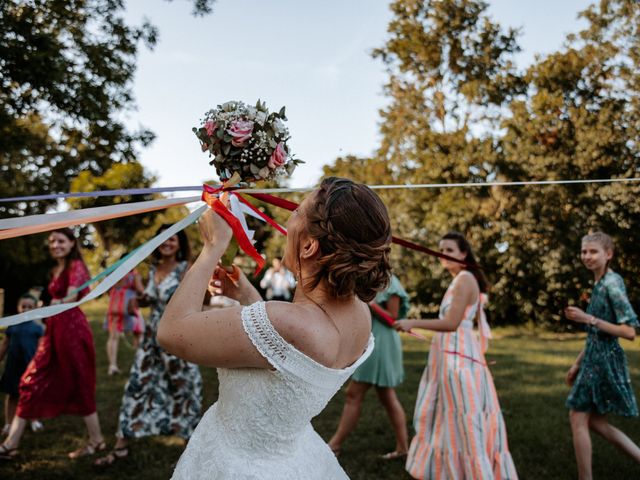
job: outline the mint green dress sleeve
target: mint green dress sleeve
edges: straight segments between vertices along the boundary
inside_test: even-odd
[[[387,301],[394,295],[400,297],[400,307],[398,315],[398,319],[406,318],[408,312],[410,307],[409,297],[399,280],[395,275],[392,275],[388,287],[383,291],[378,293],[375,299],[375,302],[384,308]]]

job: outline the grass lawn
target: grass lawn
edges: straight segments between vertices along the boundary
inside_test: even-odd
[[[491,366],[507,426],[510,448],[521,479],[574,479],[576,472],[569,426],[564,402],[568,391],[563,382],[566,371],[583,345],[584,337],[576,335],[532,334],[510,329],[495,329],[496,339],[491,343],[488,359],[497,363]],[[89,460],[69,461],[65,455],[86,441],[84,423],[77,416],[45,420],[45,431],[36,435],[28,431],[23,440],[19,460],[0,466],[0,479],[33,480],[104,478],[133,478],[140,480],[169,478],[183,448],[180,440],[175,438],[149,438],[134,442],[130,457],[105,472],[95,472]],[[401,479],[410,477],[404,472],[402,461],[386,462],[378,457],[394,447],[394,438],[386,417],[374,394],[370,391],[358,427],[343,446],[340,460],[351,479]],[[101,328],[105,303],[91,302],[84,310],[90,318],[95,337],[98,357],[98,408],[103,430],[111,447],[126,374],[113,377],[106,376],[107,364],[105,349],[106,335]],[[404,337],[406,381],[397,391],[411,420],[418,383],[426,361],[429,344],[410,337]],[[598,438],[594,438],[594,478],[599,479],[625,479],[640,478],[640,467]],[[341,411],[344,395],[341,391],[312,423],[323,438],[328,439],[335,428]],[[640,396],[640,344],[623,341],[623,346],[627,352],[636,394]],[[214,369],[202,369],[204,380],[204,405],[209,406],[217,397],[217,378]],[[640,419],[613,419],[635,442],[640,442]],[[119,364],[123,370],[130,365],[134,351],[129,345],[121,343]]]

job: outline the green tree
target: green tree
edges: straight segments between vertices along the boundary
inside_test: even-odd
[[[384,46],[374,51],[374,57],[381,59],[387,67],[389,80],[384,89],[392,102],[381,113],[381,147],[373,159],[355,161],[351,159],[340,160],[325,172],[338,174],[345,171],[362,180],[378,180],[374,183],[441,183],[483,181],[495,175],[495,141],[491,134],[503,107],[512,98],[524,92],[524,84],[513,64],[513,55],[519,50],[514,29],[505,31],[486,15],[487,2],[472,0],[397,0],[390,5],[394,16],[388,28],[388,40]],[[452,229],[464,231],[482,253],[483,264],[491,265],[496,254],[496,227],[491,217],[498,206],[489,189],[472,189],[412,190],[383,193],[390,211],[395,234],[434,248],[441,235]],[[447,280],[434,260],[421,254],[394,248],[393,261],[407,287],[413,293],[415,304],[431,311],[436,308]],[[360,165],[354,171],[351,164]]]
[[[324,173],[345,175],[372,183],[447,183],[492,180],[534,180],[588,178],[637,177],[640,164],[640,74],[640,10],[633,0],[603,0],[580,14],[589,25],[576,35],[571,35],[557,52],[538,59],[521,74],[513,66],[513,53],[517,52],[516,31],[504,31],[485,16],[486,2],[455,0],[430,1],[401,0],[392,3],[393,14],[387,44],[373,53],[388,66],[389,81],[385,88],[392,102],[381,113],[382,142],[379,152],[371,159],[341,158]],[[589,230],[601,229],[613,235],[620,251],[614,268],[619,268],[627,280],[632,298],[640,291],[638,268],[640,252],[634,237],[640,219],[637,198],[640,188],[634,184],[614,184],[605,186],[579,185],[546,187],[466,188],[384,193],[396,234],[433,247],[441,234],[453,228],[469,236],[494,287],[490,309],[494,320],[513,323],[530,321],[546,323],[561,320],[561,309],[569,302],[578,302],[589,285],[589,276],[578,260],[580,237]],[[445,279],[433,260],[405,250],[395,250],[392,258],[420,309],[434,309],[440,298]]]
[[[157,40],[157,29],[147,22],[137,26],[127,25],[124,19],[124,0],[6,0],[0,3],[0,197],[9,197],[68,191],[73,178],[83,171],[95,176],[102,176],[116,163],[129,163],[135,160],[139,150],[153,140],[153,134],[145,128],[133,132],[124,125],[122,113],[135,107],[131,86],[136,67],[137,54],[141,43],[152,49]],[[47,256],[42,247],[43,239],[43,235],[3,242],[0,252],[0,286],[7,289],[7,307],[13,308],[16,296],[35,282],[39,283]],[[54,201],[0,203],[0,218],[42,213],[54,205]],[[192,0],[194,14],[203,15],[210,11],[215,0]]]
[[[506,132],[500,143],[503,155],[498,166],[500,178],[514,180],[623,178],[637,177],[640,169],[639,129],[640,67],[639,57],[640,41],[640,8],[633,0],[603,0],[580,14],[588,23],[587,27],[576,35],[570,35],[562,49],[536,61],[525,74],[529,95],[512,103],[502,125]],[[621,270],[634,297],[639,291],[638,268],[640,254],[634,234],[640,226],[638,199],[640,187],[630,184],[613,184],[608,186],[582,185],[539,187],[504,189],[496,194],[503,198],[501,238],[507,248],[497,264],[501,279],[496,286],[504,293],[500,309],[507,314],[538,321],[561,320],[561,308],[571,301],[576,301],[589,286],[589,274],[579,263],[580,237],[591,230],[602,230],[615,237],[619,256],[613,267]]]

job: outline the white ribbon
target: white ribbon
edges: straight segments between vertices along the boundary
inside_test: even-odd
[[[0,219],[0,229],[5,229],[39,225],[45,223],[49,223],[74,220],[79,224],[85,218],[93,216],[127,212],[137,210],[141,208],[167,207],[177,204],[182,204],[194,202],[200,200],[200,196],[194,196],[192,197],[165,199],[119,204],[102,207],[95,207],[63,212],[39,214],[21,217],[16,217],[4,219]]]
[[[245,205],[239,201],[236,195],[232,194],[229,197],[229,209],[234,216],[238,219],[247,237],[252,244],[254,243],[253,236],[254,238],[254,230],[249,229],[244,216],[244,213],[254,214],[254,212]]]
[[[80,300],[75,302],[53,305],[28,311],[23,313],[0,318],[0,327],[6,327],[32,320],[44,318],[59,314],[68,310],[79,306],[98,297],[106,292],[155,250],[160,245],[169,238],[185,228],[196,220],[209,208],[208,205],[203,205],[183,219],[160,233],[138,249],[135,254],[125,261],[99,284],[85,297]]]

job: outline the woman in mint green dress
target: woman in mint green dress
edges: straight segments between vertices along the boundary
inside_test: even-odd
[[[383,320],[376,315],[374,310],[372,314],[372,331],[375,341],[375,347],[369,358],[355,371],[347,388],[345,404],[338,428],[329,442],[331,448],[338,456],[342,443],[355,427],[359,418],[364,397],[371,386],[375,386],[376,392],[390,419],[396,435],[396,448],[382,457],[388,460],[405,457],[408,450],[408,438],[405,412],[397,397],[395,389],[404,379],[401,341],[398,333]],[[373,301],[395,319],[406,317],[409,309],[409,297],[397,277],[393,274],[387,289],[377,295]]]
[[[581,258],[586,267],[594,274],[595,282],[586,312],[576,307],[567,307],[564,314],[569,320],[586,325],[588,334],[585,347],[567,374],[567,383],[573,387],[565,404],[570,410],[570,419],[579,476],[581,480],[592,478],[591,469],[592,448],[589,430],[593,430],[624,452],[640,464],[640,448],[621,431],[608,423],[606,415],[610,413],[629,417],[638,416],[638,409],[631,382],[625,354],[618,341],[618,337],[634,340],[636,328],[640,327],[637,317],[628,299],[623,279],[608,267],[613,254],[613,242],[608,235],[598,232],[582,238]]]

